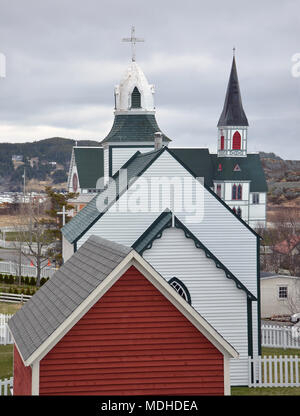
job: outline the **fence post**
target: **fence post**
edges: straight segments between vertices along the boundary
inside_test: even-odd
[[[287,337],[286,330],[284,327],[282,332],[283,338],[283,349],[286,349],[287,347]]]

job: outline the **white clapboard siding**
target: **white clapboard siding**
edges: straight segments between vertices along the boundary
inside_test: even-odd
[[[245,385],[248,381],[248,346],[247,323],[247,304],[245,292],[237,288],[234,282],[226,277],[223,270],[217,268],[214,261],[207,258],[203,250],[196,248],[193,240],[186,238],[182,229],[168,228],[163,233],[161,238],[154,241],[151,249],[144,251],[143,257],[167,280],[177,276],[186,286],[190,291],[192,305],[239,353],[239,359],[231,359],[230,366],[231,385]]]
[[[137,194],[136,189],[140,189],[138,195],[144,202],[149,198],[148,185],[151,177],[184,178],[192,178],[189,172],[166,151],[144,172],[144,173],[128,191],[120,197],[116,204],[103,215],[84,235],[77,243],[78,248],[87,240],[90,235],[97,235],[126,245],[131,246],[152,223],[164,208],[171,208],[181,221],[218,257],[256,297],[257,291],[257,272],[256,237],[213,196],[204,188],[204,199],[202,203],[204,210],[204,217],[202,221],[194,223],[189,223],[187,218],[188,214],[183,210],[179,210],[171,206],[162,206],[160,211],[154,212],[126,212],[126,200],[134,198]],[[149,197],[153,200],[154,194]]]
[[[249,372],[248,370],[249,375],[248,386],[251,387],[300,387],[299,371],[300,357],[296,356],[260,356],[253,358],[249,357]]]
[[[151,147],[137,147],[139,146],[133,147],[113,147],[112,150],[112,175],[117,171],[138,151],[142,153],[148,152],[154,149],[153,144]]]

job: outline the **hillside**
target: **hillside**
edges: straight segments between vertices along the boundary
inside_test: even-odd
[[[55,137],[34,142],[20,143],[0,143],[0,192],[11,191],[21,191],[23,188],[23,181],[24,167],[26,174],[26,185],[28,190],[37,191],[43,190],[46,185],[50,185],[58,189],[66,189],[66,182],[72,148],[75,144],[74,140],[65,138]],[[98,146],[99,142],[87,140],[76,141],[79,146]]]
[[[26,185],[28,190],[37,191],[43,191],[46,185],[50,185],[59,190],[66,189],[66,184],[72,148],[76,141],[65,138],[55,137],[34,142],[20,143],[0,143],[0,192],[15,192],[23,190],[23,181],[24,167],[26,174]],[[300,160],[284,160],[273,153],[259,152],[268,184],[269,191],[268,196],[268,206],[300,206]],[[98,146],[99,142],[88,140],[77,141],[78,146]]]
[[[300,206],[300,160],[284,160],[273,153],[267,153],[261,152],[260,155],[268,184],[268,204],[269,208],[272,206]]]

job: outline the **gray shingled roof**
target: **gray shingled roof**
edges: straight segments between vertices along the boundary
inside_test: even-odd
[[[74,217],[60,230],[70,243],[74,243],[95,221],[97,221],[105,210],[104,205],[99,211],[97,202],[99,193]],[[160,149],[160,150],[143,153],[137,151],[129,161],[124,164],[122,168],[127,170],[127,175],[128,183],[133,178],[139,176],[164,149]],[[115,180],[118,188],[119,170],[113,177]],[[105,192],[109,195],[109,188],[102,190],[102,196]],[[117,189],[117,194],[119,195],[123,189]]]
[[[80,248],[36,293],[9,321],[8,324],[18,348],[21,353],[24,360],[27,360],[43,343],[99,285],[115,268],[127,255],[132,249],[96,236],[91,236]]]

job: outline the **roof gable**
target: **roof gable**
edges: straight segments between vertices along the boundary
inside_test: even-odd
[[[195,247],[204,251],[207,258],[213,260],[217,268],[223,270],[225,275],[227,279],[232,279],[235,283],[237,288],[244,291],[247,297],[251,300],[257,300],[256,298],[238,278],[215,256],[176,216],[172,219],[173,215],[170,210],[166,210],[160,214],[154,222],[150,226],[132,246],[138,253],[142,255],[145,250],[151,249],[153,241],[156,239],[161,238],[164,230],[171,227],[173,223],[176,228],[183,230],[185,237],[193,240],[195,244]]]
[[[97,206],[97,202],[98,194],[74,217],[62,228],[62,232],[69,242],[73,243],[79,240],[105,213],[133,183],[133,180],[141,176],[164,152],[168,152],[181,166],[195,178],[198,176],[186,165],[178,157],[174,152],[167,147],[160,148],[162,149],[145,153],[141,153],[138,151],[125,163],[121,169],[127,169],[127,177],[128,181],[126,186],[121,189],[119,181],[120,170],[115,173],[112,178],[116,181],[117,193],[117,198],[108,205],[102,206],[100,211]],[[210,189],[210,187],[204,184],[205,189],[216,199],[240,222],[257,237],[259,236],[245,221],[233,212],[227,204]],[[105,196],[105,192],[109,193],[109,185],[101,192],[101,196]]]
[[[91,236],[88,240],[51,278],[9,321],[8,325],[26,366],[42,359],[70,329],[106,292],[123,274],[127,269],[133,265],[169,300],[222,352],[228,354],[233,357],[237,357],[237,353],[231,345],[202,317],[134,250],[96,236]]]

